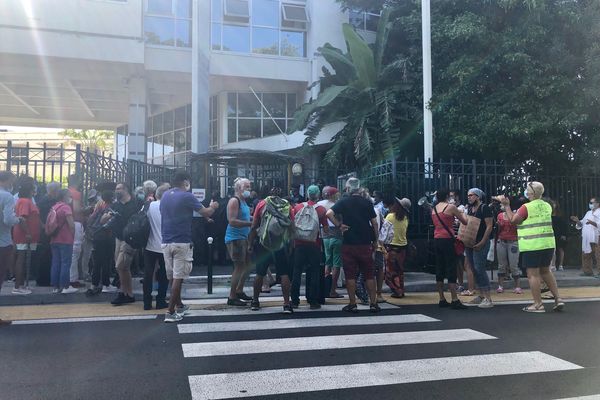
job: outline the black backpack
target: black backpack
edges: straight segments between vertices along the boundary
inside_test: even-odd
[[[125,242],[135,249],[143,249],[147,244],[151,229],[147,213],[150,203],[148,201],[140,211],[130,217],[123,231],[123,237]]]

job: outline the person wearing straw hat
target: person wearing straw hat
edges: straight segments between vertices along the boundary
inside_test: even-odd
[[[554,311],[560,311],[564,309],[564,304],[560,297],[556,281],[550,269],[550,265],[555,249],[555,242],[552,224],[552,206],[541,199],[544,192],[544,187],[542,183],[534,181],[528,183],[524,194],[530,201],[519,208],[517,212],[513,213],[510,207],[510,200],[504,196],[500,196],[500,202],[504,205],[508,219],[514,224],[518,226],[518,240],[519,250],[522,255],[522,265],[526,270],[534,302],[531,306],[524,307],[523,311],[533,313],[544,313],[545,309],[542,302],[540,285],[542,280],[547,284],[555,299]]]
[[[385,281],[392,292],[391,297],[396,298],[401,298],[405,296],[404,285],[404,265],[406,257],[408,242],[406,233],[408,228],[411,203],[410,199],[395,197],[389,213],[384,220],[392,224],[394,234],[391,242],[385,246],[386,253],[385,260]]]

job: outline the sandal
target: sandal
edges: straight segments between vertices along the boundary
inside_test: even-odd
[[[553,308],[553,311],[563,311],[565,306],[565,303],[561,301],[560,301],[556,303]]]
[[[544,304],[537,305],[533,304],[529,306],[522,309],[524,312],[533,313],[545,313],[545,309],[543,305]]]

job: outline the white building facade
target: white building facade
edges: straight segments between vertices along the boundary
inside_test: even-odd
[[[367,36],[372,36],[378,21],[377,14],[361,12],[343,12],[336,0],[2,0],[0,6],[0,124],[67,128],[116,129],[116,156],[170,165],[184,163],[189,153],[204,153],[212,149],[252,149],[282,151],[299,147],[305,139],[302,132],[284,134],[296,108],[317,93],[307,91],[307,87],[319,78],[324,61],[317,53],[317,48],[328,42],[337,47],[345,48],[341,25],[349,21]],[[325,144],[339,127],[332,126],[318,140]]]

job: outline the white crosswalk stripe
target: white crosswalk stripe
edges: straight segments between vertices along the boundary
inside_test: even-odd
[[[579,366],[540,352],[519,352],[512,353],[435,358],[389,362],[337,365],[333,368],[328,366],[324,367],[296,368],[267,371],[254,371],[231,374],[219,374],[190,376],[189,380],[193,400],[234,398],[337,389],[376,386],[407,383],[457,379],[487,376],[496,376],[580,369]],[[262,378],[273,374],[278,376],[277,386],[263,384]],[[358,379],[347,379],[351,375]]]
[[[248,331],[304,328],[349,325],[353,326],[364,325],[398,324],[409,323],[436,322],[439,320],[419,314],[409,314],[407,315],[373,316],[367,317],[344,317],[297,319],[282,319],[262,321],[227,322],[211,323],[201,323],[179,324],[178,327],[179,333],[196,333],[219,332]]]
[[[363,335],[342,335],[275,339],[249,340],[230,342],[219,342],[187,343],[182,345],[184,357],[201,357],[225,355],[235,355],[273,352],[315,350],[383,346],[448,342],[495,339],[495,337],[468,329],[451,329],[444,330],[384,333]]]
[[[331,317],[324,313],[317,313],[309,318],[279,317],[273,315],[267,320],[222,321],[221,314],[196,313],[204,322],[179,323],[178,330],[189,343],[182,343],[183,356],[190,362],[202,360],[202,366],[210,365],[211,357],[235,357],[236,371],[227,372],[229,363],[215,373],[191,374],[188,378],[193,400],[235,398],[307,393],[307,399],[311,398],[310,392],[444,380],[576,370],[584,367],[539,351],[528,351],[441,357],[436,354],[428,354],[429,358],[353,363],[354,359],[325,365],[318,355],[311,358],[319,360],[319,364],[297,367],[279,364],[269,367],[269,357],[259,371],[251,367],[247,370],[238,368],[256,354],[264,355],[306,351],[329,352],[342,349],[383,348],[387,350],[391,346],[401,346],[499,340],[495,337],[472,329],[440,329],[440,320],[421,314],[364,315],[360,316]],[[244,335],[244,340],[229,339],[215,341],[214,336],[202,336],[217,333],[227,333],[229,337],[237,332]],[[367,333],[340,333],[339,329],[328,334],[327,328],[352,327]],[[327,334],[319,336],[303,335],[304,329],[319,328]],[[278,376],[277,385],[269,385],[264,382],[265,376]],[[408,331],[389,332],[393,325],[404,326]],[[254,315],[249,312],[237,310],[232,316]],[[294,335],[285,334],[283,329],[294,330]],[[423,329],[415,329],[409,324],[417,324]],[[280,307],[271,307],[279,312]],[[375,332],[379,328],[386,332]],[[270,310],[263,314],[271,314]]]
[[[190,317],[231,316],[236,315],[250,315],[273,314],[282,314],[282,307],[270,306],[268,307],[264,307],[257,311],[253,311],[248,307],[239,307],[235,308],[225,307],[217,309],[190,310],[187,316]],[[294,313],[315,313],[335,311],[340,311],[344,305],[340,304],[330,304],[321,306],[321,308],[316,310],[310,310],[309,305],[301,305],[298,309],[294,309]],[[387,303],[380,304],[380,308],[384,310],[393,309],[398,309],[398,306]],[[369,311],[369,306],[367,305],[358,305],[359,311]],[[196,305],[199,303],[186,301],[186,304]],[[221,305],[224,303],[207,303],[207,305],[217,304]]]

